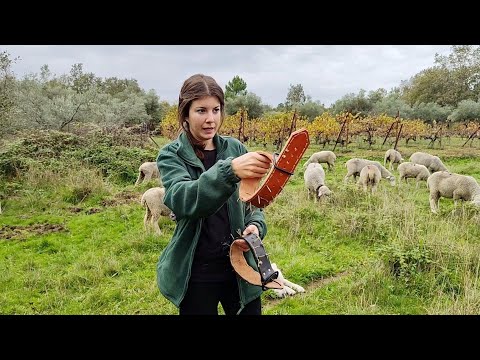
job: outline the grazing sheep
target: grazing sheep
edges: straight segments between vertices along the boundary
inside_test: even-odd
[[[397,168],[400,163],[404,161],[404,160],[401,155],[397,150],[393,149],[388,149],[385,154],[384,161],[384,167],[386,167],[386,163],[389,162],[389,170],[394,170],[393,165],[397,163]]]
[[[449,198],[453,198],[456,208],[458,200],[471,201],[476,206],[480,206],[480,186],[474,177],[459,174],[451,173],[447,171],[434,172],[428,179],[426,184],[430,191],[430,205],[432,213],[437,213],[439,206],[439,199],[442,197]]]
[[[304,165],[304,167],[306,167],[311,163],[326,163],[328,164],[328,168],[329,170],[333,170],[336,158],[336,156],[334,152],[330,151],[321,151],[313,154],[310,157]]]
[[[426,166],[420,164],[416,164],[411,162],[404,162],[399,165],[397,169],[399,172],[399,185],[403,178],[407,184],[407,178],[416,178],[416,188],[418,188],[419,183],[422,179],[426,181],[431,174]]]
[[[363,167],[360,172],[360,176],[357,184],[358,184],[359,188],[363,187],[364,192],[367,192],[369,186],[372,193],[376,191],[378,184],[381,179],[381,173],[379,169],[374,165],[370,164]]]
[[[347,170],[347,174],[344,179],[345,184],[347,182],[349,177],[353,175],[355,181],[357,180],[357,176],[359,176],[360,172],[364,166],[369,165],[374,165],[380,170],[382,178],[388,179],[390,183],[393,187],[395,184],[395,178],[391,172],[389,171],[382,165],[377,161],[373,161],[365,159],[353,158],[348,160],[345,164]]]
[[[161,235],[161,231],[159,227],[158,222],[160,216],[168,216],[175,221],[175,216],[171,210],[164,204],[165,188],[163,187],[155,187],[147,190],[142,196],[141,201],[141,205],[146,208],[146,212],[144,218],[144,227],[147,231],[149,221],[150,222],[157,235]]]
[[[427,153],[421,152],[414,152],[410,157],[410,162],[423,165],[427,167],[431,173],[433,173],[439,171],[448,171],[448,170],[442,162],[438,156],[435,156]]]
[[[272,289],[278,298],[283,298],[287,296],[296,294],[298,292],[305,292],[305,289],[301,286],[290,281],[286,279],[281,271],[277,266],[275,263],[271,263],[272,267],[274,271],[278,271],[279,274],[277,279],[281,281],[284,285],[284,289]]]
[[[135,185],[136,186],[143,182],[148,181],[148,180],[158,178],[161,184],[160,174],[158,168],[157,163],[155,162],[144,162],[139,168],[139,173]]]
[[[325,173],[321,164],[317,163],[310,163],[304,173],[304,180],[305,186],[307,190],[307,193],[309,200],[313,195],[315,202],[323,196],[329,196],[331,193],[330,189],[325,185]]]

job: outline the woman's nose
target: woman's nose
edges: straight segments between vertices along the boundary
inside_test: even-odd
[[[215,114],[213,112],[212,110],[212,112],[208,112],[207,121],[212,122],[215,120]]]

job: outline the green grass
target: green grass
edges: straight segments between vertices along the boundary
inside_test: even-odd
[[[439,215],[430,212],[425,182],[417,189],[414,182],[393,187],[382,180],[376,194],[364,194],[351,182],[344,184],[345,162],[351,157],[364,157],[382,162],[387,146],[374,145],[370,150],[362,144],[350,144],[348,148],[336,148],[337,160],[334,171],[326,171],[326,183],[334,193],[328,200],[316,203],[308,200],[303,185],[303,164],[313,152],[320,151],[323,147],[311,144],[291,179],[276,200],[264,210],[269,230],[264,242],[271,261],[277,263],[286,277],[306,288],[306,292],[286,299],[276,300],[270,290],[263,294],[264,314],[478,314],[480,310],[479,267],[480,211],[468,205],[454,209],[452,199],[441,199]],[[0,314],[176,314],[178,310],[159,293],[156,282],[156,263],[161,252],[169,242],[175,224],[165,217],[160,220],[161,236],[145,233],[143,226],[144,211],[139,202],[141,195],[152,183],[136,187],[110,183],[92,168],[83,168],[65,180],[47,169],[31,169],[20,178],[10,180],[3,198],[0,227]],[[454,139],[430,150],[425,143],[400,144],[399,149],[406,161],[414,151],[423,150],[439,155],[451,171],[471,175],[480,181],[480,168],[476,159],[479,153],[478,144],[461,148],[462,139]],[[155,138],[157,143],[164,144],[166,139]],[[250,150],[265,149],[250,145]]]

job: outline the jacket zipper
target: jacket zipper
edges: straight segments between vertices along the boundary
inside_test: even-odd
[[[200,236],[201,229],[203,225],[203,218],[199,218],[200,223],[196,233],[193,237],[197,239],[196,242],[194,250],[193,248],[193,252],[189,265],[189,270],[187,276],[187,283],[186,281],[187,286],[184,288],[183,293],[180,300],[180,304],[182,302],[186,294],[191,276],[191,271],[194,258],[194,254],[196,250],[196,248],[198,244],[198,239]],[[177,153],[177,155],[183,159],[186,163],[193,167],[200,168],[202,172],[202,173],[206,171],[202,163],[195,163],[181,156]]]

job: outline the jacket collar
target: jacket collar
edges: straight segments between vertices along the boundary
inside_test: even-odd
[[[177,140],[179,144],[179,146],[177,150],[177,154],[184,159],[196,164],[201,164],[200,159],[196,155],[191,144],[190,143],[184,131],[179,135]],[[215,133],[213,141],[217,150],[217,156],[224,152],[227,146],[227,141],[221,136]]]

